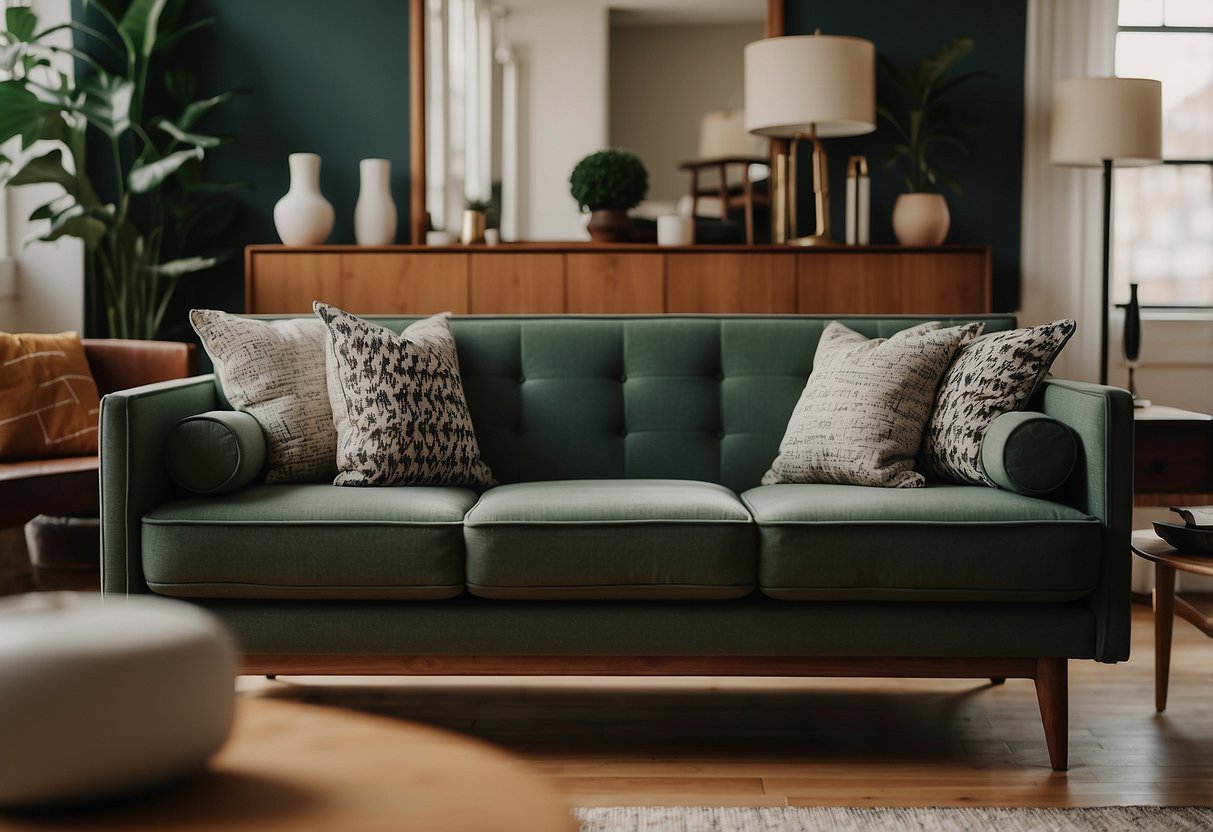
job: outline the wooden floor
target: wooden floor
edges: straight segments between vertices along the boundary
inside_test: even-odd
[[[511,749],[553,779],[572,805],[667,805],[1080,806],[1126,804],[1213,805],[1213,643],[1186,622],[1176,621],[1169,708],[1165,716],[1154,713],[1152,627],[1149,609],[1135,607],[1133,658],[1120,666],[1071,661],[1070,772],[1050,771],[1032,681],[1012,680],[1001,686],[965,681],[933,680],[500,678],[478,679],[242,678],[242,695],[283,697],[406,718],[471,734]]]

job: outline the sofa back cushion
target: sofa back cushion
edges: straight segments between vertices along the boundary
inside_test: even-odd
[[[466,397],[483,458],[501,483],[562,479],[615,478],[691,479],[720,483],[736,492],[756,486],[775,457],[788,420],[809,375],[818,339],[828,321],[837,320],[867,337],[884,337],[929,320],[940,320],[947,326],[982,319],[988,332],[1014,328],[1014,316],[900,317],[666,315],[662,316],[484,316],[451,318]],[[416,318],[369,317],[398,332]]]

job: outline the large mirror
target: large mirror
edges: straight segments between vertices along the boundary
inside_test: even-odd
[[[686,210],[691,176],[679,164],[708,155],[766,156],[766,144],[741,131],[743,46],[748,42],[783,31],[782,0],[413,0],[413,21],[425,34],[412,36],[413,240],[425,241],[427,228],[457,236],[466,200],[490,202],[490,225],[498,227],[503,240],[586,240],[585,219],[569,193],[568,176],[579,158],[605,147],[626,147],[641,156],[651,177],[648,199],[635,213],[645,216]],[[699,214],[715,210],[700,204]]]

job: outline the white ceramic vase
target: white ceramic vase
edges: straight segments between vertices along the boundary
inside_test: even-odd
[[[334,220],[333,206],[321,194],[319,184],[320,156],[310,153],[295,153],[289,155],[290,183],[288,192],[276,203],[273,214],[276,228],[282,242],[289,246],[323,245],[331,232]]]
[[[941,244],[946,237],[950,226],[950,213],[945,199],[941,194],[931,193],[907,193],[899,196],[895,203],[892,219],[894,233],[900,243],[907,246],[936,246]]]
[[[383,159],[365,159],[360,161],[360,189],[354,215],[355,238],[357,243],[364,246],[376,246],[389,245],[395,242],[397,226],[397,210],[390,191],[390,161]]]

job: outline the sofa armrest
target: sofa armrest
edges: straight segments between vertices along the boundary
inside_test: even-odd
[[[1131,586],[1131,551],[1130,546],[1133,499],[1133,445],[1134,429],[1132,399],[1127,391],[1107,386],[1050,379],[1044,385],[1043,412],[1061,421],[1075,431],[1079,445],[1079,456],[1074,474],[1055,498],[1099,519],[1103,526],[1103,562],[1100,584],[1089,602],[1097,622],[1095,656],[1098,661],[1113,662],[1127,660],[1129,653]]]
[[[114,339],[84,339],[83,343],[93,376],[102,394],[167,380],[187,377],[196,372],[196,349],[193,343],[178,342]]]
[[[205,375],[153,384],[109,394],[102,398],[100,420],[100,496],[102,539],[102,589],[106,594],[130,594],[148,591],[142,572],[141,553],[141,518],[154,507],[180,492],[168,477],[163,458],[165,437],[176,423],[187,416],[216,409],[217,401],[214,375]]]

